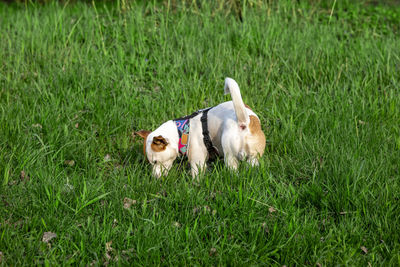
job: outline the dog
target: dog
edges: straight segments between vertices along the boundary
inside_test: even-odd
[[[205,170],[206,162],[211,158],[216,156],[220,157],[223,156],[226,166],[233,170],[237,169],[240,161],[246,161],[252,166],[259,166],[259,159],[264,153],[266,142],[265,134],[262,130],[260,120],[256,114],[243,102],[239,87],[236,81],[230,78],[226,78],[224,90],[225,94],[231,94],[232,101],[225,102],[213,107],[198,111],[189,116],[165,122],[154,131],[141,130],[135,133],[144,139],[143,148],[143,152],[152,166],[152,175],[158,178],[167,175],[175,159],[180,155],[186,155],[191,168],[191,174],[194,179],[196,177]]]

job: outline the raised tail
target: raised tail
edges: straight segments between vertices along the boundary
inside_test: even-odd
[[[224,90],[225,94],[226,94],[230,93],[232,98],[233,103],[239,126],[248,126],[250,122],[249,116],[248,116],[246,108],[242,99],[239,87],[236,81],[232,79],[227,77],[225,80],[225,85]]]

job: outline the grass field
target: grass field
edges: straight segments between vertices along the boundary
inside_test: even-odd
[[[29,3],[14,5],[0,4],[0,265],[64,264],[97,265],[287,265],[354,265],[359,266],[400,265],[400,172],[400,7],[394,3],[375,5],[345,1],[324,1],[320,2],[274,1],[270,5],[256,0],[237,5],[218,1],[211,5],[206,1],[183,5],[175,2],[139,3],[126,5],[124,1],[104,4],[87,3],[34,5]],[[236,174],[229,172],[222,162],[213,163],[200,182],[193,182],[184,160],[176,163],[169,176],[158,180],[151,176],[151,171],[142,154],[142,141],[132,137],[132,132],[141,129],[153,130],[163,122],[231,99],[223,94],[223,83],[226,76],[237,79],[245,102],[259,114],[267,139],[267,147],[259,168],[249,168],[244,163]]]

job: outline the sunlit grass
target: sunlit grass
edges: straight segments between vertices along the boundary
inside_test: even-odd
[[[357,5],[346,8],[339,1],[331,17],[330,5],[312,6],[282,1],[269,6],[252,1],[243,7],[211,6],[205,1],[200,5],[134,4],[122,7],[122,1],[114,5],[92,4],[0,5],[0,265],[40,264],[113,263],[143,265],[177,264],[182,265],[328,265],[395,265],[400,263],[399,226],[400,94],[400,40],[395,23],[399,8],[380,6],[357,17],[350,11],[361,9]],[[228,76],[237,80],[246,103],[260,116],[267,139],[267,149],[259,168],[241,167],[238,173],[230,173],[221,162],[213,163],[199,183],[192,181],[185,162],[177,161],[168,177],[158,180],[153,178],[142,154],[142,142],[132,137],[132,132],[141,129],[153,130],[163,122],[230,99],[223,95],[223,80]],[[41,241],[46,231],[58,235],[47,243]],[[132,205],[124,209],[124,200]]]

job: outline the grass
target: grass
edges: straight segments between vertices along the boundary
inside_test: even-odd
[[[253,1],[236,9],[218,3],[213,6],[204,1],[199,4],[137,3],[125,6],[123,1],[115,4],[89,3],[32,5],[0,3],[0,199],[0,265],[62,264],[205,265],[396,265],[400,264],[399,170],[400,148],[400,39],[398,32],[400,8],[395,5],[366,6],[338,0],[332,13],[332,1],[316,4],[279,1],[268,5]],[[159,180],[153,178],[142,154],[142,143],[131,136],[133,130],[154,129],[163,122],[230,99],[223,95],[223,81],[226,76],[235,78],[240,85],[244,101],[260,115],[267,138],[267,148],[260,167],[252,169],[243,164],[238,173],[230,173],[221,162],[214,163],[199,183],[193,182],[184,161],[175,164],[169,176]],[[58,236],[47,242],[42,241],[46,231]]]

